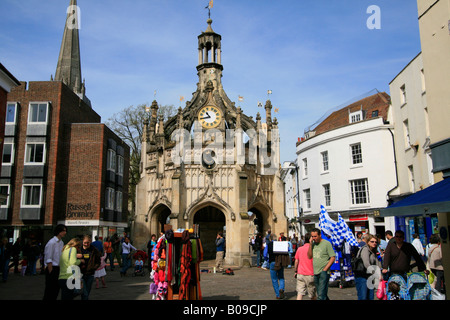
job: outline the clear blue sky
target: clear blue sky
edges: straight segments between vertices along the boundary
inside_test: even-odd
[[[239,94],[246,99],[239,104],[246,114],[255,117],[257,112],[265,113],[256,103],[267,101],[267,90],[272,90],[271,102],[280,112],[273,115],[278,118],[281,138],[281,161],[294,160],[296,139],[303,135],[305,129],[330,109],[373,89],[389,93],[389,82],[421,51],[416,0],[215,0],[211,14],[213,30],[222,35],[223,86],[228,97],[237,104]],[[153,102],[156,89],[158,104],[180,106],[180,96],[190,100],[198,82],[196,67],[198,62],[197,37],[206,27],[208,0],[136,0],[130,1],[108,0],[77,0],[81,11],[81,52],[82,74],[86,81],[86,93],[104,123],[113,115],[128,106]],[[47,81],[55,73],[69,0],[0,0],[0,61],[20,81]],[[368,30],[366,22],[372,14],[366,12],[370,5],[377,5],[381,11],[381,29]]]

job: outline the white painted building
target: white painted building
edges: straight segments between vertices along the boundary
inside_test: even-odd
[[[296,236],[299,237],[304,234],[301,234],[301,226],[299,221],[300,215],[298,203],[298,199],[299,193],[297,192],[298,188],[298,183],[297,174],[298,170],[297,161],[288,161],[283,163],[281,174],[281,178],[283,181],[285,188],[285,214],[287,218],[288,222],[288,236],[292,237]]]
[[[387,207],[387,193],[397,186],[393,131],[393,125],[388,121],[392,118],[389,113],[389,96],[385,93],[376,93],[334,112],[323,121],[312,131],[306,133],[305,137],[297,145],[297,159],[299,166],[300,204],[303,212],[301,220],[306,231],[318,226],[320,206],[324,205],[331,217],[336,219],[339,212],[354,232],[360,231],[384,236],[384,231],[393,230],[394,224],[393,218],[382,218],[378,216],[380,209]]]

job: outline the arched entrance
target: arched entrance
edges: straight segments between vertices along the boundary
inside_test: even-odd
[[[169,224],[168,219],[171,214],[171,210],[166,206],[162,204],[155,208],[153,213],[152,216],[152,225],[151,230],[152,234],[156,234],[157,238],[159,237],[160,233],[160,232],[164,232],[164,226],[165,224]]]
[[[223,232],[225,237],[226,236],[224,228],[226,225],[226,221],[224,213],[220,210],[212,206],[208,206],[197,211],[194,216],[194,224],[198,224],[200,232],[200,237],[202,244],[204,256],[204,260],[215,259],[216,255],[216,251],[215,242],[218,232]]]
[[[250,225],[250,231],[254,231],[254,234],[249,235],[251,236],[257,233],[258,231],[264,237],[266,233],[266,232],[270,227],[268,217],[269,217],[268,210],[262,205],[256,205],[249,209],[249,210],[252,214],[250,218],[251,223],[254,225]]]

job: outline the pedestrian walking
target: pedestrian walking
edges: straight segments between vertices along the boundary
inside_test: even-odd
[[[101,258],[99,250],[96,247],[92,246],[92,239],[90,235],[84,235],[82,243],[81,252],[84,261],[82,261],[80,269],[81,269],[83,286],[81,296],[81,300],[89,300],[90,293],[94,280],[94,276],[95,272],[99,267],[101,263]]]
[[[225,239],[222,232],[218,232],[216,238],[215,242],[216,248],[216,270],[220,272],[224,270],[223,266],[225,250],[226,242],[225,244]]]
[[[286,251],[286,254],[281,254],[274,252],[274,242],[275,236],[272,234],[270,234],[269,239],[269,243],[267,243],[267,252],[269,267],[270,275],[272,283],[273,289],[275,291],[276,299],[285,299],[285,284],[284,269],[289,263],[289,256]]]
[[[105,240],[103,244],[104,251],[106,255],[105,261],[105,265],[109,259],[110,266],[110,270],[113,271],[114,269],[114,259],[112,254],[113,250],[112,247],[112,243],[110,237],[108,236]]]
[[[97,234],[94,238],[95,240],[91,245],[97,248],[97,251],[98,249],[101,255],[102,256],[103,256],[104,250],[102,241],[99,238]]]
[[[404,241],[404,232],[398,229],[395,233],[395,241],[389,242],[384,255],[383,266],[382,273],[387,273],[389,268],[390,274],[398,274],[402,276],[406,282],[407,278],[406,274],[411,270],[411,259],[414,258],[420,273],[422,271],[429,275],[429,270],[426,270],[426,266],[421,257],[415,248],[412,244]]]
[[[152,269],[150,261],[152,261],[152,253],[153,249],[157,242],[156,235],[154,234],[152,234],[151,239],[148,241],[147,246],[148,256],[149,260],[148,267],[151,272]]]
[[[368,236],[366,239],[367,244],[359,249],[357,256],[360,256],[364,266],[364,270],[360,272],[354,271],[355,275],[355,281],[358,299],[359,300],[374,300],[374,294],[375,290],[374,286],[368,283],[368,280],[372,273],[366,273],[371,265],[379,269],[376,270],[381,270],[382,265],[378,258],[377,254],[378,240],[374,235],[368,234]],[[380,278],[382,273],[379,273]]]
[[[44,254],[45,275],[45,279],[44,300],[57,300],[60,290],[59,282],[60,264],[60,258],[64,244],[62,238],[64,238],[67,232],[66,226],[62,224],[57,225],[54,231],[54,237],[48,241],[45,247]]]
[[[77,238],[72,238],[64,247],[60,259],[60,271],[58,279],[59,285],[61,289],[61,300],[73,300],[75,296],[75,286],[77,282],[81,289],[81,274],[78,266],[82,263],[81,256],[81,240]],[[73,286],[74,287],[69,287],[68,284],[69,278]]]
[[[112,252],[112,256],[113,260],[116,259],[119,265],[119,267],[122,267],[121,252],[121,243],[120,238],[119,238],[117,233],[115,233],[111,238],[112,247],[113,251]]]
[[[106,251],[101,258],[101,263],[99,268],[95,271],[94,276],[96,283],[96,289],[99,289],[99,283],[101,279],[102,284],[102,288],[107,288],[105,280],[106,272],[106,262],[105,260],[107,256],[107,255]]]
[[[2,281],[6,283],[9,273],[9,265],[11,257],[13,251],[12,244],[9,242],[7,237],[3,237],[1,245],[0,243],[0,266],[2,273]]]
[[[445,287],[444,270],[442,260],[442,254],[440,238],[438,234],[434,234],[430,236],[430,242],[432,245],[429,250],[429,254],[428,258],[429,264],[430,269],[436,277],[435,284],[435,289],[441,293],[445,293]]]
[[[298,248],[295,255],[295,263],[294,265],[296,282],[297,300],[303,300],[304,296],[308,295],[311,300],[317,300],[317,295],[314,280],[314,274],[313,259],[308,257],[308,251],[310,246],[310,242],[311,234],[308,232],[305,236],[305,241],[304,245]]]
[[[21,237],[18,237],[13,245],[12,250],[12,255],[13,261],[12,265],[14,266],[14,273],[20,273],[19,269],[20,255],[22,251],[22,242]]]
[[[258,268],[262,267],[261,266],[261,259],[263,247],[263,240],[261,234],[258,232],[255,239],[254,245],[254,249],[256,256],[256,263]]]
[[[21,267],[21,275],[24,276],[25,276],[26,271],[28,264],[27,257],[25,256],[23,256],[22,259],[21,263],[20,261]]]
[[[420,239],[420,235],[418,233],[414,233],[413,236],[413,240],[412,244],[415,248],[418,253],[421,257],[424,262],[426,262],[426,260],[425,251],[422,243]]]
[[[122,268],[120,272],[121,276],[126,276],[126,274],[127,270],[131,267],[132,251],[133,250],[137,250],[130,242],[130,238],[127,236],[124,237],[124,241],[122,244]]]
[[[328,289],[330,274],[330,268],[333,264],[335,260],[336,255],[330,242],[326,240],[322,239],[321,230],[315,227],[311,232],[311,244],[308,250],[308,258],[313,259],[314,277],[315,284],[317,292],[317,296],[318,300],[328,300]]]

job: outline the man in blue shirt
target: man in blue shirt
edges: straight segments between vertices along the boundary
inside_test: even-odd
[[[101,254],[102,257],[104,253],[103,245],[104,244],[100,241],[98,236],[95,236],[95,240],[91,245],[97,248]]]
[[[223,270],[223,262],[225,250],[225,240],[221,231],[217,235],[215,243],[216,245],[216,270],[217,268],[219,272],[222,272]]]

